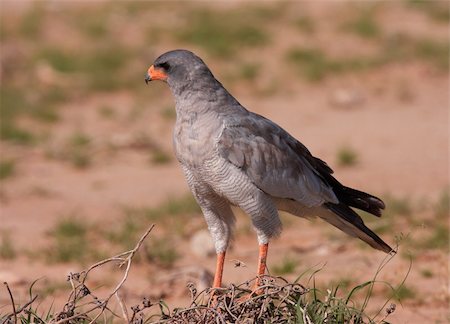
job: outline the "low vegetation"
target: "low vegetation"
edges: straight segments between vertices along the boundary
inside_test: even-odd
[[[0,243],[0,259],[7,260],[11,260],[15,258],[17,254],[12,241],[11,236],[9,232],[4,231],[0,233],[1,238]]]
[[[389,64],[401,64],[408,61],[415,60],[420,60],[429,64],[437,71],[444,73],[448,73],[449,63],[449,42],[446,40],[415,39],[407,35],[400,34],[384,35],[379,43],[379,49],[372,54],[349,57],[333,57],[323,49],[318,47],[304,47],[296,46],[288,50],[285,57],[288,64],[297,69],[299,75],[307,80],[315,82],[320,81],[331,75],[335,76],[341,74],[355,72],[362,72]]]
[[[261,278],[261,285],[258,293],[252,293],[251,289],[256,277],[241,284],[213,290],[209,289],[198,291],[194,283],[188,283],[187,287],[191,300],[189,306],[171,309],[163,300],[154,301],[145,296],[139,304],[131,307],[129,312],[124,300],[120,300],[118,304],[114,304],[113,299],[122,288],[128,277],[133,259],[152,230],[153,224],[130,250],[99,262],[79,272],[71,272],[67,278],[68,286],[72,287],[66,303],[62,309],[38,310],[39,303],[38,296],[33,293],[34,282],[30,288],[29,302],[21,305],[15,304],[14,293],[6,282],[5,285],[11,300],[12,312],[0,315],[0,321],[7,323],[20,321],[22,323],[46,323],[50,321],[63,321],[76,322],[95,321],[101,317],[105,321],[123,320],[130,323],[172,323],[189,322],[220,323],[253,321],[262,322],[287,322],[307,324],[312,323],[387,323],[386,318],[395,311],[396,305],[390,302],[391,298],[402,300],[414,296],[414,292],[404,285],[404,279],[396,288],[388,283],[378,282],[377,277],[393,256],[388,257],[379,266],[373,279],[354,287],[345,293],[341,292],[339,284],[324,291],[319,290],[315,285],[315,278],[320,270],[305,271],[293,282],[278,276],[265,276]],[[93,271],[100,271],[108,264],[124,265],[122,278],[111,292],[98,296],[88,279]],[[386,285],[391,292],[391,297],[378,307],[379,311],[369,315],[366,310],[375,285]],[[83,232],[78,225],[64,223],[60,231],[70,235]],[[61,289],[61,284],[48,284],[49,289]],[[358,295],[362,295],[363,303],[358,303],[353,300]],[[122,310],[117,312],[116,307]],[[309,272],[309,278],[305,277]]]
[[[2,64],[4,68],[0,110],[0,139],[16,144],[29,145],[39,143],[43,136],[33,128],[23,126],[21,120],[30,117],[38,124],[44,124],[49,138],[53,130],[52,125],[59,122],[67,104],[85,98],[114,91],[126,91],[133,97],[142,98],[143,88],[142,83],[136,81],[136,75],[142,75],[142,66],[135,63],[145,60],[142,48],[130,43],[128,38],[118,35],[109,24],[118,12],[123,13],[124,25],[146,20],[146,14],[155,8],[146,4],[132,5],[125,3],[92,6],[88,15],[77,7],[61,8],[57,15],[50,15],[51,11],[46,4],[34,4],[24,9],[24,13],[13,23],[9,20],[0,24],[1,39],[9,43],[19,38],[18,49],[9,53],[9,47]],[[289,16],[291,3],[276,4],[260,4],[250,4],[237,8],[220,8],[190,5],[179,11],[180,17],[176,24],[167,24],[163,21],[152,21],[147,42],[152,44],[169,40],[185,47],[200,48],[214,58],[218,58],[217,67],[225,76],[231,65],[238,72],[233,81],[250,81],[252,86],[261,75],[262,67],[259,62],[245,60],[245,52],[265,50],[272,46],[277,47],[277,40],[273,38],[273,25],[277,25],[277,30],[296,29],[306,36],[313,38],[322,31],[322,26],[306,10],[295,17]],[[387,9],[381,5],[366,4],[354,7],[346,13],[343,30],[377,42],[378,50],[369,55],[334,57],[328,48],[313,45],[306,47],[295,44],[285,53],[277,54],[280,62],[286,60],[289,67],[296,69],[301,77],[310,81],[320,81],[332,75],[364,71],[390,63],[399,64],[412,60],[419,60],[430,63],[435,69],[444,73],[448,72],[449,41],[438,37],[421,38],[405,33],[390,34],[381,28],[378,13]],[[405,1],[405,8],[419,11],[437,22],[448,22],[449,8],[438,1],[413,1]],[[68,33],[86,45],[75,47],[70,42],[63,44],[44,31],[51,16],[55,23],[64,23]],[[276,81],[262,86],[248,88],[264,95],[272,95],[277,92]],[[100,114],[106,118],[112,118],[110,110],[101,109]],[[75,156],[76,164],[85,165],[85,158]],[[155,158],[164,163],[167,159]],[[146,96],[151,89],[145,89]]]
[[[131,208],[130,212],[134,212],[141,213],[149,220],[159,220],[163,221],[174,216],[178,216],[183,218],[192,216],[194,214],[200,214],[200,209],[197,203],[194,198],[191,194],[187,194],[183,196],[178,198],[171,198],[166,201],[159,206],[154,208],[132,209]]]
[[[450,237],[449,228],[443,224],[444,225],[439,225],[431,229],[431,232],[421,245],[425,248],[430,249],[442,249],[448,251],[449,251],[450,246],[449,248]]]
[[[429,269],[422,269],[421,272],[420,272],[423,277],[428,278],[432,278],[434,275],[433,271]]]
[[[311,34],[315,32],[316,30],[316,26],[315,22],[311,17],[304,15],[295,20],[294,22],[294,26],[306,34]]]
[[[173,154],[159,145],[151,131],[142,131],[142,120],[155,112],[166,127],[175,121],[173,101],[158,101],[159,87],[144,87],[143,73],[160,48],[185,47],[200,53],[220,78],[230,82],[230,89],[252,94],[256,97],[278,95],[286,101],[299,84],[286,85],[293,82],[312,82],[306,86],[322,86],[328,81],[354,74],[364,77],[366,73],[389,67],[411,67],[423,77],[449,74],[449,43],[442,33],[414,32],[419,24],[409,31],[404,25],[391,28],[381,19],[390,6],[383,3],[365,3],[343,6],[342,17],[324,22],[305,5],[292,2],[213,6],[191,3],[184,6],[152,2],[103,2],[80,6],[36,2],[22,7],[16,16],[4,9],[0,22],[0,39],[2,43],[0,105],[0,141],[5,146],[0,161],[0,201],[6,205],[17,197],[40,199],[52,203],[62,197],[50,184],[34,183],[28,189],[20,186],[36,153],[39,162],[34,170],[44,179],[48,170],[41,167],[41,155],[74,173],[97,171],[103,166],[101,159],[122,149],[138,151],[151,169],[173,162]],[[181,308],[170,307],[162,301],[145,299],[129,311],[127,320],[173,322],[202,317],[230,321],[252,319],[268,320],[264,316],[305,324],[338,322],[369,323],[386,323],[396,306],[379,305],[380,315],[367,314],[363,292],[377,281],[357,285],[355,278],[340,277],[316,286],[314,279],[294,281],[278,277],[290,277],[298,271],[295,258],[288,256],[269,269],[275,276],[267,276],[263,295],[254,296],[246,303],[237,300],[249,292],[252,281],[225,288],[219,292],[218,305],[213,305],[209,291],[199,292],[191,285],[185,292],[193,294],[191,303]],[[0,231],[0,261],[15,263],[27,258],[74,268],[97,260],[109,250],[132,250],[139,238],[141,229],[155,221],[160,231],[151,241],[142,243],[141,252],[133,256],[134,264],[150,264],[163,271],[174,270],[183,256],[180,248],[198,228],[206,228],[198,206],[190,195],[172,198],[156,207],[125,206],[111,223],[91,223],[76,214],[63,214],[48,234],[48,245],[28,251],[20,249],[12,232]],[[391,243],[396,232],[406,248],[398,254],[407,259],[416,258],[415,270],[426,283],[439,280],[442,273],[422,261],[423,252],[444,255],[449,251],[449,192],[447,188],[438,200],[424,203],[407,196],[385,195],[386,210],[381,219],[363,213],[364,222]],[[62,277],[39,281],[29,291],[54,300],[74,283],[74,293],[64,309],[43,309],[33,293],[28,304],[16,298],[14,311],[6,306],[0,309],[0,322],[38,323],[75,316],[79,322],[87,322],[97,316],[86,312],[89,305],[102,314],[102,320],[113,322],[122,311],[121,307],[102,308],[106,299],[97,295],[96,287],[73,275],[67,284]],[[417,17],[433,31],[449,24],[449,8],[446,1],[407,0],[397,5],[408,18]],[[377,299],[382,294],[396,300],[421,302],[421,287],[414,283],[377,290]],[[339,166],[351,167],[363,162],[354,148],[342,146],[333,156]],[[401,100],[412,102],[418,97],[413,80],[407,79],[395,91]],[[355,42],[348,52],[338,55],[325,36]],[[254,234],[250,221],[246,218],[238,222],[238,236]],[[122,135],[125,128],[136,130],[136,136],[124,144],[111,135]],[[66,126],[76,110],[84,118],[75,121],[76,131]],[[108,125],[107,134],[90,130],[98,125]],[[367,87],[367,95],[377,92],[374,80]],[[282,216],[286,229],[294,218]],[[357,54],[360,43],[364,54]],[[334,239],[340,234],[332,228]],[[361,249],[371,249],[361,242]]]
[[[241,51],[253,47],[260,47],[269,43],[270,38],[268,33],[262,27],[265,24],[259,24],[257,29],[255,23],[261,20],[261,11],[238,11],[234,10],[212,11],[204,9],[199,9],[189,12],[189,19],[190,23],[182,29],[178,34],[178,40],[187,43],[193,44],[202,48],[212,55],[221,58],[231,58]]]
[[[50,236],[54,239],[54,243],[52,245],[46,252],[48,259],[53,262],[70,262],[72,261],[83,262],[88,259],[88,237],[87,239],[88,226],[83,222],[72,215],[65,218],[58,222],[52,231],[50,232]]]
[[[373,6],[362,9],[355,18],[344,25],[343,29],[354,33],[364,38],[374,38],[380,35],[381,31],[379,26],[375,18],[375,14],[376,12]]]
[[[116,116],[116,112],[113,107],[112,107],[108,105],[103,105],[98,109],[99,115],[106,119],[114,119]]]
[[[297,260],[294,259],[290,257],[286,257],[278,264],[273,266],[272,269],[273,274],[278,275],[285,275],[293,273],[295,271],[297,264]]]
[[[410,215],[413,211],[414,207],[411,201],[408,197],[400,197],[389,194],[384,196],[383,199],[386,205],[386,210],[383,215],[394,216],[406,216]]]
[[[392,291],[392,297],[399,301],[404,301],[407,299],[411,299],[415,297],[417,295],[416,294],[415,290],[405,285],[403,285]]]
[[[152,164],[156,164],[161,165],[171,162],[172,158],[170,154],[161,149],[156,149],[151,152],[151,156],[150,161]]]
[[[105,247],[110,244],[121,249],[130,249],[138,239],[140,230],[151,222],[157,222],[163,232],[166,228],[172,228],[172,231],[159,238],[154,239],[151,246],[144,245],[144,253],[136,258],[138,263],[143,258],[165,268],[171,268],[180,255],[176,247],[176,234],[180,234],[186,239],[192,232],[192,227],[187,226],[184,220],[192,222],[196,215],[200,216],[200,210],[191,194],[175,199],[170,199],[155,208],[124,208],[123,217],[106,226],[82,221],[82,217],[77,217],[76,213],[61,217],[54,227],[48,234],[52,242],[43,252],[47,259],[52,262],[62,263],[71,262],[86,263],[105,254]],[[5,255],[9,255],[12,247],[9,236],[2,236],[3,241],[0,247],[0,252]],[[198,216],[199,224],[204,221]],[[190,226],[198,226],[194,224]]]
[[[174,246],[173,239],[169,237],[165,237],[163,238],[154,240],[150,245],[146,245],[146,256],[149,261],[163,268],[172,268],[175,262],[179,258],[179,254]]]
[[[124,216],[118,224],[118,225],[113,228],[108,230],[104,232],[104,237],[113,243],[117,244],[123,249],[130,249],[138,237],[138,232],[141,225],[137,218],[128,214]]]
[[[450,215],[450,193],[448,188],[444,190],[443,190],[434,206],[433,207],[435,216],[440,219],[442,219],[447,220],[449,215]]]
[[[91,163],[92,154],[91,149],[91,140],[88,135],[81,132],[76,132],[68,139],[67,144],[67,150],[64,154],[65,156],[70,162],[74,167],[82,169],[87,168]]]
[[[437,22],[447,24],[450,19],[450,9],[447,4],[443,1],[439,1],[417,0],[407,0],[407,4],[411,8],[413,8],[421,12],[426,13],[428,17]]]
[[[289,50],[286,55],[287,61],[298,70],[301,76],[310,81],[321,81],[327,76],[331,74],[335,75],[348,72],[362,71],[380,65],[381,63],[380,59],[376,57],[358,57],[332,58],[323,50],[318,48],[294,47]]]
[[[172,121],[175,120],[176,116],[176,112],[175,107],[174,108],[171,104],[170,106],[167,106],[163,107],[161,111],[160,110],[161,115],[164,119]]]
[[[0,180],[2,180],[10,177],[14,175],[16,171],[16,169],[15,162],[11,160],[3,160],[5,161],[0,161]]]
[[[338,150],[337,155],[337,164],[340,166],[346,167],[355,165],[358,161],[358,156],[355,150],[347,146],[343,146]]]

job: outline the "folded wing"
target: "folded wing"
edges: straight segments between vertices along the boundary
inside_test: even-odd
[[[322,161],[313,157],[309,151],[302,144],[276,124],[265,118],[256,114],[250,113],[245,116],[230,122],[223,130],[218,140],[218,149],[221,156],[246,173],[253,183],[263,191],[275,197],[293,199],[308,207],[318,206],[327,202],[338,203],[338,200],[330,185],[325,181],[321,174],[323,172],[332,173],[331,169]]]

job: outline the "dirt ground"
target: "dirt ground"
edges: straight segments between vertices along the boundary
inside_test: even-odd
[[[102,257],[122,252],[124,247],[107,240],[107,232],[123,228],[128,209],[157,209],[171,201],[183,201],[189,190],[171,150],[171,133],[174,122],[173,101],[167,85],[155,83],[145,86],[143,75],[157,55],[173,48],[189,48],[203,57],[214,73],[245,107],[275,121],[309,148],[313,154],[328,162],[342,183],[383,197],[388,205],[383,219],[364,218],[393,247],[399,240],[399,252],[380,274],[379,279],[396,286],[407,276],[404,289],[392,300],[398,307],[388,320],[393,323],[447,323],[449,319],[448,243],[449,131],[448,20],[439,18],[432,6],[403,2],[391,3],[319,2],[266,3],[262,5],[246,2],[206,4],[192,3],[138,3],[134,6],[123,2],[70,3],[65,5],[54,3],[31,4],[2,1],[1,21],[2,87],[2,119],[24,129],[31,130],[37,139],[27,145],[5,135],[0,143],[2,168],[13,162],[12,171],[1,177],[0,200],[0,281],[8,281],[20,304],[26,302],[29,285],[37,278],[36,290],[42,297],[42,308],[54,302],[54,309],[61,308],[70,289],[65,279],[69,272],[78,271]],[[280,238],[272,242],[269,251],[269,270],[293,279],[307,269],[324,268],[314,277],[319,286],[325,289],[342,282],[344,291],[371,279],[385,256],[322,222],[311,222],[283,214],[285,228]],[[193,237],[206,228],[198,211],[140,219],[132,233],[143,233],[151,223],[157,224],[148,242],[148,249],[159,249],[152,242],[166,242],[175,251],[172,259],[165,254],[148,260],[144,256],[133,266],[123,294],[129,306],[144,296],[164,300],[173,307],[186,304],[189,299],[186,282],[207,283],[202,277],[214,270],[215,256],[192,248]],[[242,13],[252,25],[268,34],[270,39],[252,47],[237,42],[226,56],[217,55],[210,39],[176,35],[191,30],[197,13],[205,10],[218,20]],[[60,65],[40,49],[66,49],[76,60],[95,52],[97,44],[115,44],[107,52],[126,49],[131,55],[118,71],[97,70],[118,84],[89,88],[82,77],[93,78],[83,68]],[[234,242],[228,254],[224,275],[225,284],[243,282],[254,275],[257,258],[257,242],[246,215],[237,211],[238,224]],[[57,224],[69,219],[88,225],[80,253],[94,256],[55,261],[51,256],[57,246]],[[55,107],[57,118],[49,122],[36,119],[32,108],[10,113],[5,95],[32,107],[35,101],[47,105],[39,96],[55,88],[65,93],[63,100],[47,103]],[[410,43],[383,62],[352,65],[330,63],[355,57],[363,59],[388,51],[384,43],[403,44],[405,38]],[[107,266],[93,276],[91,284],[101,296],[120,278],[118,269]],[[315,48],[324,51],[314,55],[327,59],[305,61],[305,55],[296,63],[286,57],[292,48]],[[368,309],[375,314],[392,292],[381,284],[376,288]],[[0,315],[9,311],[9,297],[3,286],[0,290]],[[304,65],[322,65],[310,74]],[[239,260],[247,266],[234,268],[232,260]],[[105,31],[95,24],[97,18],[107,26]],[[421,43],[436,44],[421,50]],[[448,65],[440,63],[446,52]],[[39,22],[28,28],[33,18]]]

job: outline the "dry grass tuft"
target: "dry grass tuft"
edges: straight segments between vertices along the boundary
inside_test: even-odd
[[[389,304],[391,297],[380,307],[378,313],[370,317],[365,311],[375,283],[383,283],[397,295],[407,293],[403,280],[397,288],[388,283],[378,281],[377,276],[393,256],[387,257],[379,266],[372,280],[356,286],[345,295],[339,290],[340,284],[323,292],[315,287],[314,275],[321,269],[313,271],[306,283],[313,286],[308,288],[298,282],[307,272],[300,275],[295,281],[291,282],[279,276],[266,275],[259,278],[261,283],[257,293],[252,290],[257,277],[236,286],[232,284],[226,288],[213,289],[209,288],[199,292],[192,282],[186,285],[192,299],[187,307],[171,309],[163,300],[153,301],[144,296],[139,304],[127,308],[120,292],[127,279],[134,257],[154,227],[152,224],[132,249],[96,263],[82,271],[68,274],[67,280],[71,288],[67,301],[61,310],[50,309],[42,315],[38,314],[39,301],[32,290],[35,283],[31,284],[29,301],[22,305],[16,303],[12,292],[6,281],[4,284],[10,297],[12,312],[0,316],[0,323],[91,323],[120,321],[133,324],[150,323],[298,323],[302,324],[323,323],[387,323],[386,318],[395,311],[395,304]],[[120,281],[104,296],[98,295],[90,285],[88,278],[92,272],[110,264],[115,264],[124,269]],[[354,300],[357,294],[363,294],[363,303],[359,304]]]

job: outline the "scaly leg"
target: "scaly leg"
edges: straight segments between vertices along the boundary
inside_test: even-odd
[[[253,291],[253,292],[258,293],[258,289],[261,285],[261,278],[265,273],[267,262],[268,245],[270,244],[266,243],[259,246],[259,255],[258,264],[257,277]]]
[[[225,255],[225,251],[217,254],[217,259],[215,275],[214,277],[213,288],[221,288],[222,284],[222,278],[224,265]]]
[[[238,302],[245,302],[249,300],[252,296],[257,295],[261,293],[260,287],[262,282],[261,277],[265,274],[268,249],[268,243],[264,244],[259,245],[259,253],[258,264],[257,277],[253,288],[251,293],[243,296],[238,299]]]
[[[218,253],[217,256],[216,271],[215,271],[212,294],[212,304],[213,306],[217,306],[218,302],[218,298],[217,291],[213,289],[217,288],[221,288],[222,284],[222,278],[224,265],[225,255],[225,250],[224,252]]]

